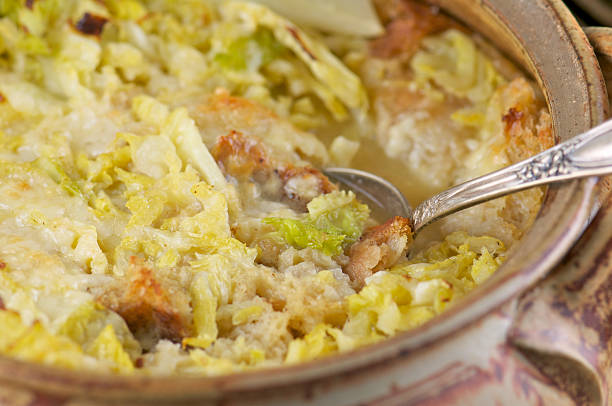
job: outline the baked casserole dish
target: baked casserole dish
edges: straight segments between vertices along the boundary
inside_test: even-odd
[[[0,3],[0,328],[0,355],[70,369],[125,374],[164,375],[216,375],[307,361],[370,344],[426,323],[491,277],[536,218],[544,193],[538,188],[495,200],[446,218],[413,239],[406,218],[378,219],[351,191],[342,191],[321,172],[327,166],[349,166],[377,173],[401,188],[412,204],[450,186],[516,162],[553,145],[551,118],[538,88],[483,39],[429,5],[410,0],[358,1],[359,21],[337,25],[283,8],[283,2],[126,0],[85,1],[15,0]]]

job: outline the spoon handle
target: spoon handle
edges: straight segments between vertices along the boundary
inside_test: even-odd
[[[612,174],[612,120],[608,120],[584,133],[570,139],[528,159],[491,173],[471,180],[446,190],[421,203],[412,211],[413,229],[415,233],[424,226],[437,219],[483,202],[531,187],[585,177]]]

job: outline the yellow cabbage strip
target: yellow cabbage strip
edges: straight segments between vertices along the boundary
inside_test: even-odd
[[[361,343],[376,340],[379,334],[390,336],[397,332],[413,328],[424,323],[470,291],[477,285],[485,281],[501,264],[504,258],[505,249],[501,241],[488,236],[474,237],[462,232],[456,232],[447,236],[444,241],[416,254],[407,262],[396,266],[389,271],[380,271],[367,280],[367,284],[361,291],[345,298],[349,317],[342,332]]]
[[[196,168],[207,182],[218,190],[224,192],[228,187],[227,183],[222,173],[214,159],[203,142],[199,132],[193,120],[189,116],[185,108],[178,108],[169,115],[163,125],[162,133],[167,135],[175,144],[179,155],[185,163],[189,164]]]
[[[76,196],[84,197],[77,183],[72,179],[71,179],[58,161],[52,158],[43,156],[37,159],[34,163],[37,167],[47,174],[67,192],[71,195]]]
[[[11,311],[0,310],[0,330],[4,333],[0,334],[0,353],[19,359],[72,369],[82,368],[86,363],[85,356],[81,348],[67,337],[54,335],[47,331],[40,323],[36,322],[30,326],[23,325],[19,315]]]
[[[205,348],[209,346],[217,337],[218,331],[216,323],[216,319],[217,299],[211,290],[208,277],[205,273],[200,273],[192,283],[191,290],[194,326],[198,336],[183,339],[183,345]]]
[[[289,344],[288,350],[285,359],[285,363],[292,364],[311,360],[332,354],[337,351],[346,351],[355,348],[355,341],[346,335],[340,330],[325,324],[318,324],[307,334],[302,338],[292,340]]]
[[[134,366],[128,354],[124,349],[121,343],[115,333],[112,325],[110,324],[103,329],[88,349],[88,353],[98,359],[108,361],[112,366],[112,370],[116,372],[125,373],[133,372]]]
[[[401,307],[410,304],[412,297],[410,287],[407,280],[399,276],[379,272],[359,293],[350,296],[346,299],[349,316],[349,318],[355,318],[361,313],[367,314],[370,321],[377,330],[389,336],[393,334],[403,326]]]
[[[140,344],[133,336],[123,319],[117,314],[97,303],[92,301],[87,301],[71,313],[58,330],[58,334],[66,336],[86,349],[90,348],[98,337],[102,335],[105,329],[110,325],[113,329],[113,334],[118,341],[122,348],[134,357],[138,356],[141,352]],[[111,334],[107,332],[106,335]]]
[[[265,5],[282,15],[286,16],[297,23],[320,29],[325,32],[331,32],[349,35],[371,37],[383,34],[384,30],[379,20],[373,4],[371,0],[254,0]]]
[[[147,11],[141,3],[135,0],[106,0],[105,3],[111,13],[115,16],[120,19],[133,20],[138,20],[146,15]]]
[[[244,324],[258,317],[262,314],[264,310],[261,306],[257,305],[253,305],[237,310],[232,316],[232,325],[239,325]]]

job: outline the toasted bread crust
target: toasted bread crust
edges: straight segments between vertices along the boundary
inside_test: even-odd
[[[233,131],[228,134],[219,138],[211,152],[223,171],[239,178],[244,178],[249,177],[256,171],[271,171],[271,165],[268,153],[262,143],[252,137],[248,137],[235,131]]]
[[[315,168],[308,166],[296,166],[288,162],[283,162],[271,158],[264,144],[257,137],[245,135],[236,131],[233,131],[226,135],[219,137],[211,152],[216,161],[225,173],[239,179],[250,178],[254,181],[262,183],[274,177],[280,180],[281,189],[278,194],[289,200],[293,208],[304,211],[308,202],[318,195],[328,193],[338,189],[322,172]]]
[[[132,256],[130,260],[129,278],[126,285],[122,286],[99,299],[103,304],[120,315],[126,322],[131,331],[137,336],[144,333],[159,338],[168,339],[175,342],[180,342],[183,338],[191,335],[191,321],[178,310],[167,287],[156,278],[152,269],[145,266],[140,258]]]
[[[344,272],[361,288],[365,283],[365,279],[380,270],[387,268],[395,263],[405,252],[412,240],[410,223],[407,218],[396,216],[384,223],[366,230],[360,239],[351,246],[349,254],[349,262],[344,268]]]
[[[502,117],[504,134],[507,142],[507,152],[510,162],[516,162],[526,159],[554,145],[554,136],[552,132],[552,121],[548,112],[539,109],[539,105],[534,91],[522,77],[511,82],[503,91],[503,97],[508,103],[508,108]]]

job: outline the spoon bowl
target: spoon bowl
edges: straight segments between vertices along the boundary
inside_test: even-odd
[[[408,201],[399,189],[383,178],[365,171],[349,168],[338,168],[334,167],[324,169],[325,176],[340,183],[343,188],[354,192],[360,200],[364,202],[369,206],[373,218],[381,222],[395,215],[410,218],[412,209]]]

